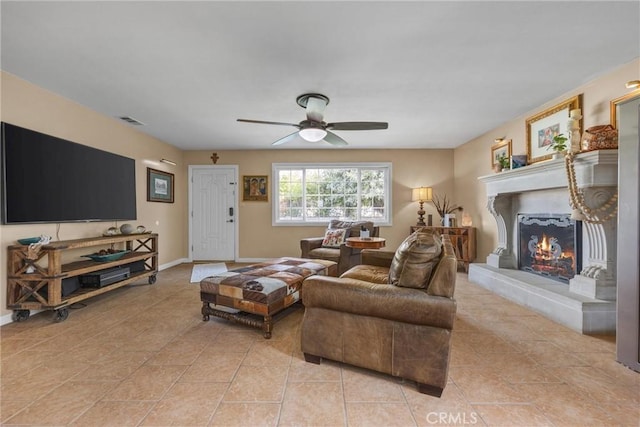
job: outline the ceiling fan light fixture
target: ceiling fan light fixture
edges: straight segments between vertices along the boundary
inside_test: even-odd
[[[324,121],[324,112],[325,108],[329,102],[329,98],[321,94],[313,93],[299,95],[296,100],[299,106],[305,108],[306,112],[306,119],[301,121],[297,124],[293,123],[278,122],[247,119],[237,119],[238,122],[242,122],[275,125],[283,125],[296,127],[298,131],[279,139],[271,144],[276,146],[296,140],[300,137],[306,141],[311,142],[317,142],[322,140],[334,146],[345,146],[349,144],[346,141],[331,131],[335,130],[354,131],[376,130],[389,128],[387,122],[356,121],[328,123]]]
[[[322,140],[327,134],[326,130],[318,128],[304,128],[299,131],[299,135],[305,140],[309,142],[316,142]]]

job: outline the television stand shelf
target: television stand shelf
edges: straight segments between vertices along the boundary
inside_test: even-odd
[[[30,310],[54,310],[54,321],[64,321],[68,316],[68,306],[97,295],[122,287],[142,278],[148,278],[149,285],[155,283],[158,270],[158,235],[146,233],[109,236],[52,242],[42,246],[36,254],[29,254],[29,245],[13,245],[8,247],[7,294],[7,308],[13,310],[13,320],[19,322],[29,319]],[[127,278],[98,288],[80,287],[65,295],[63,280],[77,280],[81,275],[135,263],[142,268],[129,274]],[[123,244],[128,252],[119,259],[105,262],[85,260],[62,264],[62,253],[69,250],[100,246],[116,245]],[[38,262],[42,260],[43,266]]]

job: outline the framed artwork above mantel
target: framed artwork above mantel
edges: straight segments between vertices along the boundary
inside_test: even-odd
[[[512,151],[512,139],[506,139],[502,138],[494,140],[497,143],[491,146],[491,165],[492,169],[498,171],[501,169],[500,162],[500,158],[510,159]]]
[[[551,158],[553,152],[549,148],[553,141],[553,137],[560,134],[563,134],[568,137],[570,133],[567,126],[571,110],[582,109],[582,94],[570,98],[539,113],[526,119],[526,134],[527,156],[527,163],[530,164]],[[580,129],[584,129],[581,118],[579,124]]]

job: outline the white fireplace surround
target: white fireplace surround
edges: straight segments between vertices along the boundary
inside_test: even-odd
[[[616,312],[616,216],[601,225],[583,222],[582,235],[582,269],[567,285],[535,274],[517,270],[517,217],[518,213],[533,214],[564,214],[571,213],[567,178],[564,159],[539,162],[522,168],[477,178],[486,184],[487,198],[487,207],[495,218],[498,234],[498,245],[487,258],[486,264],[471,264],[469,271],[470,280],[507,298],[530,308],[579,332],[593,334],[615,332]],[[602,205],[617,191],[618,150],[599,150],[575,155],[575,167],[577,184],[583,193],[587,205],[592,208]]]

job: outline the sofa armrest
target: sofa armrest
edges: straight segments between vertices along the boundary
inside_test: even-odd
[[[308,253],[313,249],[320,248],[325,237],[319,237],[315,238],[306,238],[300,240],[301,256],[303,258],[308,258]]]
[[[361,253],[363,265],[371,265],[389,268],[393,260],[395,252],[365,249]]]
[[[310,276],[303,282],[302,291],[302,301],[306,308],[320,308],[366,316],[381,318],[410,324],[423,325],[447,329],[452,329],[456,311],[456,301],[450,298],[429,295],[423,289],[407,288],[384,284],[376,284],[356,279],[321,276]]]
[[[339,250],[338,271],[338,276],[339,276],[349,269],[352,266],[360,263],[360,254],[363,249],[349,247],[345,243],[341,243]]]

